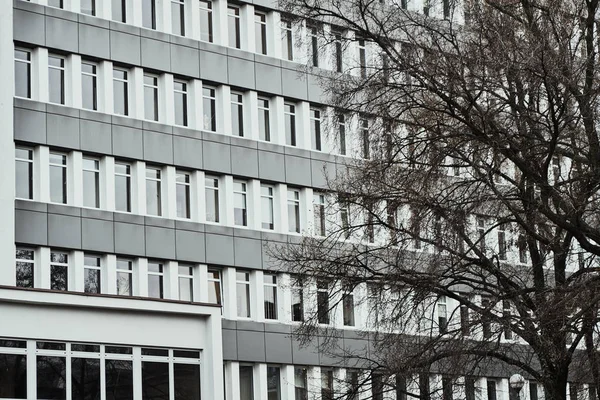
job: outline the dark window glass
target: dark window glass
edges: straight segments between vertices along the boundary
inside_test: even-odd
[[[496,382],[497,381],[488,379],[487,382],[487,400],[497,400],[496,386]]]
[[[220,271],[216,270],[208,270],[209,279],[209,284],[208,302],[215,304],[222,304],[221,297],[221,284]]]
[[[321,368],[321,400],[334,400],[333,379],[333,370],[326,368]],[[378,397],[374,396],[374,400]],[[375,394],[375,389],[374,392]]]
[[[330,324],[330,314],[329,295],[328,291],[329,287],[328,281],[321,280],[317,282],[317,310],[318,322],[321,324]]]
[[[307,375],[307,369],[303,367],[296,367],[294,370],[295,399],[296,400],[308,400]]]
[[[423,373],[419,374],[419,390],[420,398],[423,400],[430,400],[431,397],[431,393],[429,375],[426,373]]]
[[[33,150],[17,147],[15,150],[15,163],[16,193],[16,197],[24,199],[33,199]]]
[[[310,52],[311,62],[312,62],[312,66],[317,67],[319,66],[319,46],[318,35],[319,31],[317,27],[309,27]]]
[[[187,93],[187,83],[179,81],[174,81],[174,96],[175,118],[175,124],[182,126],[188,126]]]
[[[529,400],[538,400],[538,390],[537,383],[535,382],[529,381]],[[594,392],[595,392],[595,387],[593,391],[591,386],[590,385],[590,400],[592,400],[592,392]],[[594,397],[595,397],[595,393],[594,393]]]
[[[261,220],[262,218],[261,226],[263,229],[272,230],[274,229],[274,190],[272,186],[261,185]]]
[[[320,110],[310,108],[310,125],[313,150],[322,151],[321,134],[321,114]]]
[[[200,365],[184,364],[174,364],[174,380],[175,400],[200,400]]]
[[[66,360],[64,357],[42,356],[37,356],[36,364],[37,366],[37,399],[47,399],[66,400]]]
[[[76,358],[71,358],[71,374],[72,396],[72,400],[100,400],[100,359]]]
[[[246,272],[242,272],[238,271],[236,274],[236,285],[237,307],[237,313],[238,317],[247,318],[251,318],[250,299],[250,274]]]
[[[67,156],[64,154],[54,153],[50,152],[50,165],[49,169],[50,177],[50,198],[51,202],[67,204]]]
[[[61,8],[62,10],[63,6],[63,0],[48,0],[48,4],[50,7]]]
[[[49,76],[49,102],[60,104],[65,104],[65,60],[60,57],[50,55],[48,58]]]
[[[334,50],[335,68],[337,72],[343,72],[343,53],[342,32],[334,32]]]
[[[407,386],[406,377],[397,374],[396,379],[396,400],[407,400]]]
[[[15,49],[15,95],[19,97],[31,98],[31,51],[25,50]]]
[[[240,48],[240,11],[238,7],[228,6],[228,27],[229,47]]]
[[[207,1],[199,0],[200,10],[200,41],[213,42],[213,33],[212,10],[212,1]]]
[[[179,276],[178,275],[179,293],[179,299],[183,301],[193,301],[193,267],[185,266],[180,264],[178,268]]]
[[[337,116],[338,124],[338,140],[339,154],[344,155],[346,155],[346,128],[345,117],[342,113]]]
[[[0,347],[11,348],[26,348],[26,341],[10,340],[0,339]]]
[[[465,380],[465,396],[466,400],[475,400],[475,379],[472,377],[466,377]]]
[[[267,366],[267,400],[281,400],[280,375],[280,367],[272,366]]]
[[[239,368],[240,395],[240,400],[254,400],[253,372],[253,367],[248,365],[240,365]]]
[[[78,352],[88,352],[99,353],[100,351],[100,347],[99,345],[81,344],[72,344],[71,347],[71,351]]]
[[[64,253],[51,253],[51,266],[50,264],[51,272],[51,277],[50,275],[51,283],[51,289],[64,291],[68,290],[68,269],[67,265],[68,261],[68,256]]]
[[[81,0],[81,13],[94,16],[96,15],[96,7],[95,0]]]
[[[373,395],[372,400],[383,400],[383,395],[384,391],[383,386],[383,376],[378,373],[373,373],[372,376],[372,393]]]
[[[155,0],[142,0],[142,26],[149,29],[156,29],[156,7]]]
[[[14,355],[0,354],[0,398],[27,399],[27,374],[26,355]]]
[[[174,357],[185,358],[199,359],[200,357],[200,353],[199,351],[181,350],[174,350],[173,353]]]
[[[354,299],[353,294],[349,293],[345,293],[343,299],[343,318],[345,326],[355,326],[354,307]]]
[[[288,207],[288,231],[291,232],[300,233],[300,199],[298,190],[288,189],[288,199],[287,203]]]
[[[133,292],[132,290],[133,274],[132,261],[124,259],[117,259],[117,294],[120,295],[131,296]]]
[[[126,1],[124,0],[111,0],[112,4],[112,18],[114,21],[126,23]]]
[[[19,287],[34,288],[34,251],[27,249],[16,249],[16,286]]]
[[[281,38],[282,54],[283,58],[292,61],[293,59],[293,34],[292,25],[291,21],[281,20]]]
[[[155,348],[142,348],[141,353],[143,355],[156,356],[160,356],[167,357],[168,355],[168,351],[167,349]]]
[[[40,341],[36,342],[36,348],[39,349],[52,350],[65,351],[66,349],[66,345],[65,343],[55,342],[38,342]]]
[[[129,400],[133,399],[133,365],[132,361],[124,360],[112,360],[106,359],[105,364],[106,392],[106,400]],[[109,346],[105,349],[108,353]]]
[[[453,398],[453,381],[451,378],[447,377],[443,377],[442,380],[442,400],[452,400]]]
[[[105,351],[106,353],[117,354],[132,354],[132,349],[131,347],[111,346],[107,346],[105,347]]]
[[[247,226],[248,222],[247,217],[247,187],[246,183],[234,181],[234,224],[241,226]]]
[[[142,362],[142,400],[162,400],[169,399],[169,363],[147,362]]]
[[[126,70],[118,69],[113,69],[113,83],[114,105],[114,113],[121,115],[128,115],[128,73]]]
[[[264,309],[265,319],[277,319],[277,276],[274,274],[264,274],[263,278],[264,280]]]
[[[171,0],[171,19],[172,33],[176,35],[185,36],[185,4],[184,0]]]

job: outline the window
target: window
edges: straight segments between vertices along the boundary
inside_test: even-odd
[[[63,0],[48,0],[48,6],[62,9],[63,7]]]
[[[200,40],[207,42],[213,42],[213,32],[212,9],[212,1],[199,0],[200,14]]]
[[[448,377],[442,377],[442,400],[453,400],[453,382],[452,378]]]
[[[158,121],[159,117],[158,106],[158,77],[156,76],[144,74],[144,101],[145,119],[154,121]]]
[[[484,254],[486,253],[486,246],[485,239],[486,231],[485,233],[486,227],[486,223],[484,218],[482,217],[476,217],[477,231],[480,251]]]
[[[359,60],[360,74],[361,78],[365,79],[367,76],[367,72],[366,51],[366,44],[364,39],[358,39]]]
[[[27,355],[23,354],[3,354],[0,355],[0,382],[4,383],[0,393],[1,398],[23,399],[27,399]],[[24,347],[26,343],[22,342]]]
[[[219,221],[219,180],[217,177],[205,176],[205,196],[206,206],[205,204],[206,212],[206,221],[218,223]]]
[[[354,303],[354,297],[352,291],[344,291],[343,296],[343,320],[344,326],[355,326]]]
[[[346,369],[346,382],[348,393],[347,400],[358,400],[359,390],[360,390],[359,377],[359,371],[352,369]]]
[[[429,375],[426,373],[423,373],[419,374],[419,389],[420,399],[425,400],[430,400],[431,398],[431,393]]]
[[[231,112],[232,134],[235,136],[244,137],[244,130],[243,107],[243,94],[236,92],[231,92]]]
[[[117,258],[117,275],[116,277],[117,295],[130,296],[133,294],[132,286],[133,280],[133,272],[132,261],[127,259]]]
[[[308,27],[309,41],[309,56],[311,61],[311,65],[315,67],[319,67],[319,51],[318,36],[319,30],[316,26]]]
[[[588,399],[591,400],[597,400],[597,389],[595,385],[593,384],[588,384]],[[537,383],[532,383],[530,381],[530,400],[538,400],[537,391]],[[531,395],[531,385],[533,384],[535,387],[535,395],[537,396],[533,397]]]
[[[55,290],[64,291],[68,290],[68,256],[66,253],[56,252],[51,252],[50,257],[50,286],[51,290]]]
[[[101,261],[100,257],[93,255],[89,255],[85,254],[84,257],[84,293],[101,293]]]
[[[115,21],[124,23],[127,22],[126,19],[126,0],[111,0],[112,4],[112,19]]]
[[[268,365],[267,368],[267,400],[281,400],[281,396],[280,367],[276,366]]]
[[[175,124],[182,126],[188,126],[188,117],[187,86],[186,82],[176,80],[174,83],[174,92]]]
[[[16,251],[16,287],[33,288],[34,286],[34,251],[29,249],[17,248]]]
[[[66,371],[66,358],[63,356],[36,355],[36,361],[37,377],[36,381],[37,389],[37,399],[66,399],[66,382],[67,378]]]
[[[511,304],[509,300],[502,300],[503,310],[504,333],[504,335],[505,339],[510,340],[513,338],[513,333],[511,327],[512,318],[511,317],[512,312],[511,308]]]
[[[276,320],[278,315],[277,310],[278,303],[277,300],[277,275],[273,274],[265,273],[263,277],[264,277],[264,309],[265,319]]]
[[[334,60],[335,66],[334,64],[335,71],[339,72],[343,72],[343,39],[342,32],[336,31],[333,32],[334,54]]]
[[[292,22],[288,20],[282,19],[280,24],[281,28],[281,39],[282,57],[288,60],[293,61],[293,35]]]
[[[466,305],[462,305],[460,306],[461,328],[461,332],[463,336],[468,336],[471,334],[470,319],[469,309]]]
[[[128,116],[128,71],[123,69],[115,68],[113,71],[113,85],[114,107],[114,113],[119,115],[123,115]]]
[[[255,44],[257,53],[267,55],[267,41],[266,37],[267,37],[266,33],[267,29],[266,20],[266,15],[263,13],[255,12]]]
[[[241,364],[239,367],[239,380],[240,400],[254,400],[253,372],[253,366]]]
[[[486,313],[490,312],[485,310],[486,309],[490,308],[491,304],[491,300],[487,298],[483,298],[481,301],[481,307],[484,308],[484,311],[485,314],[481,316],[483,339],[487,339],[491,338],[492,334],[491,327],[491,322],[489,317]]]
[[[340,210],[341,228],[344,239],[349,239],[351,233],[350,229],[349,208],[349,203],[341,198],[339,200]]]
[[[296,286],[292,287],[291,293],[292,297],[291,305],[292,321],[301,322],[304,320],[303,315],[303,290],[301,284]]]
[[[495,380],[487,379],[487,400],[497,400],[497,394],[496,390],[497,390],[496,386],[496,382]]]
[[[15,150],[15,167],[16,197],[23,199],[33,199],[33,150],[28,148],[16,147]]]
[[[171,23],[172,33],[176,35],[185,36],[185,0],[171,0]]]
[[[396,400],[407,400],[407,384],[406,377],[398,374],[396,376]]]
[[[71,377],[72,399],[86,399],[93,398],[93,395],[100,392],[100,360],[86,357],[71,357]],[[71,347],[74,348],[75,344]]]
[[[131,165],[121,162],[115,162],[115,209],[118,211],[131,212]]]
[[[184,218],[188,219],[191,218],[190,209],[190,185],[191,187],[190,178],[190,174],[180,171],[176,171],[176,193],[177,215],[178,218]]]
[[[67,155],[59,153],[50,152],[49,164],[50,184],[50,202],[67,204]]]
[[[300,233],[301,228],[300,223],[300,195],[299,190],[293,189],[288,189],[288,197],[287,201],[288,207],[288,231],[293,232]]]
[[[248,226],[247,213],[247,187],[246,183],[238,181],[233,181],[234,199],[234,224],[240,226]]]
[[[162,299],[164,297],[163,288],[163,281],[164,271],[162,263],[149,261],[148,264],[148,296],[150,297]]]
[[[383,400],[384,389],[383,386],[383,378],[381,374],[382,373],[374,372],[371,374],[372,392],[372,400]]]
[[[83,159],[83,205],[87,207],[100,208],[100,164],[99,160],[85,157]]]
[[[166,362],[158,362],[142,361],[142,380],[141,384],[142,388],[142,400],[153,400],[164,399],[166,393],[169,393],[170,380],[169,373],[169,364]],[[142,349],[142,354],[144,354],[144,349]]]
[[[271,186],[261,185],[261,205],[262,229],[273,230],[274,228],[274,188]]]
[[[105,378],[106,384],[107,400],[128,399],[133,399],[133,363],[131,360],[115,359],[107,359],[112,355],[106,354],[107,358],[105,361]],[[107,354],[110,349],[107,345]]]
[[[142,27],[150,29],[156,29],[156,7],[155,0],[142,0]]]
[[[307,367],[294,367],[294,376],[295,396],[295,400],[308,400],[307,375]]]
[[[236,273],[236,286],[237,308],[237,316],[243,318],[250,318],[251,314],[250,305],[250,275],[248,272],[238,271]]]
[[[363,117],[360,121],[360,133],[362,148],[362,158],[366,159],[370,159],[370,145],[369,124],[369,120]]]
[[[321,324],[330,324],[330,314],[329,295],[328,291],[329,287],[329,281],[320,278],[317,282],[317,312],[318,322]]]
[[[48,60],[49,75],[48,79],[49,85],[49,101],[52,103],[65,104],[65,58],[53,55],[49,55]]]
[[[239,48],[241,47],[240,34],[240,11],[238,7],[228,6],[228,27],[229,47]]]
[[[321,111],[312,107],[310,110],[310,126],[313,150],[322,151],[321,132]]]
[[[153,167],[146,167],[146,214],[151,215],[160,216],[162,215],[161,198],[161,173],[160,169]]]
[[[193,288],[194,284],[194,280],[193,273],[194,269],[193,266],[179,264],[178,269],[179,296],[179,299],[183,301],[194,301],[194,295],[193,297],[194,290]]]
[[[270,103],[268,99],[258,97],[258,111],[259,133],[259,139],[267,142],[271,141],[270,132]]]
[[[209,131],[216,132],[216,112],[215,108],[216,98],[216,91],[214,88],[203,86],[203,125],[204,129]]]
[[[506,231],[506,226],[505,224],[501,224],[497,226],[498,242],[498,256],[500,260],[506,260],[507,258],[507,254]]]
[[[333,379],[333,370],[329,368],[321,368],[321,400],[334,400]]]
[[[537,383],[533,381],[529,381],[529,400],[538,400],[538,388]],[[592,399],[592,396],[590,396],[590,400]],[[595,392],[594,395],[595,397]],[[590,394],[591,395],[591,391]]]
[[[82,66],[81,76],[82,82],[82,107],[86,109],[93,110],[98,110],[97,100],[98,96],[97,91],[97,65],[89,62],[82,61]]]
[[[447,332],[448,322],[447,307],[446,300],[447,302],[446,296],[440,296],[437,303],[438,320],[438,324],[439,334],[443,334]]]
[[[518,238],[518,242],[517,242],[519,253],[519,262],[524,264],[528,262],[527,241],[526,243],[525,235],[521,233]]]
[[[315,234],[319,236],[326,236],[325,213],[325,195],[320,193],[315,193],[313,199],[313,204],[314,224]]]
[[[476,399],[475,392],[475,378],[470,376],[466,376],[468,377],[465,377],[465,400],[474,400]]]
[[[444,19],[449,19],[450,17],[450,0],[443,0],[443,15]]]
[[[221,292],[222,294],[221,285],[221,271],[214,269],[208,269],[208,302],[215,304],[222,304],[222,299]]]
[[[346,149],[346,119],[344,114],[337,114],[337,127],[338,133],[337,137],[338,151],[340,155],[346,155],[347,150]]]
[[[81,13],[84,14],[95,16],[96,14],[96,7],[95,0],[81,0]]]
[[[14,53],[15,61],[15,97],[31,98],[31,67],[32,63],[31,56],[31,51],[22,49],[15,49]]]
[[[286,144],[292,146],[296,146],[296,131],[295,110],[295,106],[289,103],[284,103],[284,113],[286,140]]]

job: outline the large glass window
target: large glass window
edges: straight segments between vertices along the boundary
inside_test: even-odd
[[[363,39],[359,39],[358,41],[359,59],[360,75],[363,79],[367,77],[367,70],[366,51],[366,47],[365,40]]]
[[[487,400],[497,400],[497,394],[496,389],[497,391],[496,381],[491,379],[487,379]]]
[[[267,36],[266,34],[267,30],[266,15],[263,13],[255,12],[255,40],[256,52],[260,54],[267,54]]]
[[[115,162],[115,207],[117,211],[131,212],[131,165],[123,162]]]
[[[180,264],[178,267],[179,298],[179,300],[186,301],[194,301],[193,291],[194,281],[193,273],[194,269],[193,266]]]
[[[216,91],[214,88],[203,86],[203,125],[204,129],[209,131],[216,132]]]
[[[243,182],[238,181],[234,181],[233,185],[234,193],[234,224],[241,226],[248,226],[247,213],[247,184]]]
[[[277,310],[278,306],[277,297],[277,275],[273,274],[265,273],[263,277],[264,277],[264,309],[265,319],[276,320],[278,316]]]
[[[71,360],[71,377],[72,399],[90,400],[99,398],[100,390],[101,392],[100,381],[100,360],[91,358],[77,358],[73,357]]]
[[[43,356],[39,355],[36,357],[37,377],[37,399],[66,399],[66,358],[61,356]]]
[[[237,308],[237,316],[244,318],[251,318],[250,301],[250,273],[242,271],[236,271],[236,286]]]
[[[84,292],[89,293],[101,293],[101,258],[98,256],[85,254],[84,259]]]
[[[240,400],[254,400],[253,372],[253,366],[241,364],[239,367],[239,372],[240,394]]]
[[[30,249],[16,248],[16,287],[34,288],[34,251]]]
[[[270,103],[269,99],[258,97],[258,111],[259,133],[259,139],[266,141],[271,141],[270,132]]]
[[[278,366],[267,365],[267,400],[281,400],[281,381],[280,383],[281,368]]]
[[[301,228],[300,221],[300,195],[299,190],[293,189],[288,189],[287,194],[288,216],[288,231],[291,232],[300,233]]]
[[[292,146],[296,146],[296,129],[295,106],[289,103],[284,103],[284,120],[285,124],[286,144]]]
[[[294,376],[295,396],[295,400],[308,400],[307,374],[307,367],[294,367]]]
[[[313,150],[322,151],[321,130],[321,112],[319,109],[311,108],[310,111],[310,128],[311,132],[312,146]]]
[[[98,97],[97,88],[97,65],[89,62],[83,61],[82,64],[81,76],[82,82],[82,107],[86,109],[93,110],[98,110],[97,101]]]
[[[206,212],[206,221],[210,222],[214,222],[219,223],[219,180],[217,177],[205,176],[205,196],[206,206],[205,204]]]
[[[60,203],[67,204],[67,155],[65,154],[50,152],[49,164],[50,184],[50,201],[56,203]]]
[[[112,20],[123,23],[127,22],[126,19],[126,0],[111,0],[111,4]]]
[[[123,69],[115,68],[113,71],[113,85],[114,107],[114,113],[121,115],[128,115],[128,71]]]
[[[189,219],[191,217],[190,210],[190,189],[191,185],[190,178],[190,174],[184,172],[178,171],[176,174],[176,193],[177,215],[178,218],[185,218]]]
[[[348,393],[347,400],[358,400],[358,395],[360,390],[359,375],[359,371],[352,369],[346,369],[346,381]],[[397,400],[402,400],[401,398],[397,398]]]
[[[345,291],[343,294],[343,320],[344,326],[355,326],[355,318],[354,307],[355,309],[354,300],[354,294],[350,291]]]
[[[303,311],[303,290],[301,285],[294,285],[291,291],[292,299],[291,303],[292,305],[291,307],[292,321],[300,322],[304,320]]]
[[[83,205],[87,207],[100,208],[100,164],[99,160],[85,157],[83,159]]]
[[[174,81],[174,92],[175,124],[182,126],[188,126],[188,116],[187,87],[187,83],[182,81]]]
[[[117,261],[117,278],[116,276],[117,295],[130,296],[133,294],[133,261],[126,259],[118,258]]]
[[[362,158],[366,159],[370,159],[370,143],[369,124],[369,120],[363,117],[360,121],[360,134],[362,153]]]
[[[228,6],[228,30],[229,46],[240,49],[241,46],[240,35],[240,8],[233,6]]]
[[[273,230],[274,228],[274,187],[266,185],[261,185],[261,205],[262,229]]]
[[[162,299],[164,297],[163,288],[163,283],[164,271],[163,264],[158,262],[148,261],[148,297],[158,298]]]
[[[293,35],[292,22],[288,20],[282,19],[281,22],[281,37],[282,57],[288,60],[293,61]]]
[[[174,400],[200,400],[200,365],[194,364],[186,364],[174,363]]]
[[[446,298],[445,296],[440,296],[437,303],[438,321],[438,326],[440,334],[446,333],[447,329],[448,321],[447,309]]]
[[[309,46],[309,58],[310,56],[312,66],[317,67],[319,66],[319,44],[318,42],[319,28],[315,26],[308,26]]]
[[[31,98],[31,62],[32,60],[31,51],[22,49],[15,49],[14,53],[15,61],[15,96],[27,98]]]
[[[27,399],[27,356],[23,354],[0,354],[0,398],[7,399]]]
[[[199,0],[200,14],[200,41],[211,42],[213,41],[213,39],[212,2],[213,1],[209,1]]]
[[[176,35],[185,36],[185,0],[171,0],[171,23],[172,33]]]
[[[222,304],[221,274],[220,270],[214,269],[208,269],[208,302],[215,304]]]
[[[119,360],[105,359],[105,366],[106,392],[106,400],[120,400],[133,399],[133,361],[117,359]]]
[[[333,380],[334,380],[333,374],[333,370],[330,368],[321,368],[321,400],[334,400]]]
[[[158,104],[158,77],[156,76],[144,74],[144,105],[145,119],[154,121],[158,121],[159,117]]]
[[[150,29],[156,29],[156,5],[155,0],[142,0],[142,27]]]
[[[316,193],[313,197],[313,203],[314,225],[315,233],[319,236],[326,236],[325,211],[325,195],[320,193]]]
[[[334,67],[337,72],[343,72],[343,39],[342,32],[334,31],[333,33],[334,55]]]
[[[68,256],[66,253],[56,252],[51,252],[50,257],[50,286],[51,290],[55,290],[64,291],[68,290]]]
[[[16,197],[23,199],[33,199],[33,150],[28,148],[16,147],[15,150],[15,167]]]
[[[158,362],[142,361],[142,400],[163,400],[169,398],[169,388],[170,384],[169,379],[169,364],[166,362]]]
[[[62,57],[54,55],[48,55],[48,61],[49,75],[48,79],[49,85],[49,101],[52,103],[65,104],[65,59]]]
[[[147,167],[146,170],[146,213],[149,215],[162,216],[161,197],[161,170],[157,168]]]
[[[244,135],[243,100],[243,94],[236,92],[231,92],[231,115],[232,133],[234,136],[238,136],[243,137]]]
[[[330,317],[329,290],[329,281],[320,278],[317,282],[317,312],[318,322],[321,324],[330,324]]]

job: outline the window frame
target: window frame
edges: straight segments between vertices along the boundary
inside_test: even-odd
[[[227,11],[228,43],[228,47],[239,49],[241,49],[241,18],[240,7],[231,4],[227,4]],[[231,36],[232,30],[233,28],[235,37],[234,36],[233,40]],[[233,41],[233,46],[232,43],[232,39]]]
[[[146,210],[145,214],[151,216],[158,217],[162,217],[162,168],[150,165],[146,165],[145,171],[146,201]],[[156,201],[157,213],[155,214],[150,214],[148,209],[149,202],[148,204],[149,198],[148,194],[149,186],[149,182],[155,182],[157,186],[157,203]],[[148,176],[148,171],[153,171],[157,172],[157,178]]]
[[[32,200],[34,199],[34,158],[34,149],[29,147],[17,145],[15,147],[15,197],[19,199],[23,199]],[[28,178],[27,187],[28,197],[20,197],[18,194],[17,186],[19,182],[16,178],[17,168],[18,163],[23,163],[27,165],[27,172]],[[27,151],[29,158],[27,159],[18,156],[17,153],[19,151]]]
[[[144,100],[144,119],[148,121],[154,122],[158,122],[160,120],[159,103],[159,76],[154,74],[144,73],[143,76]],[[152,91],[153,114],[155,114],[155,118],[149,118],[147,106],[147,89]],[[153,83],[147,83],[147,78],[155,80]]]
[[[293,233],[300,234],[302,229],[301,212],[301,200],[300,189],[287,187],[287,204],[288,214],[287,212],[288,220],[288,233]],[[292,230],[291,217],[290,213],[291,209],[292,206],[294,210],[294,221],[295,229]],[[290,194],[293,194],[291,199]]]
[[[125,68],[121,67],[117,67],[113,66],[113,114],[127,116],[129,115],[129,70]],[[124,113],[122,114],[116,111],[115,107],[116,101],[116,94],[115,87],[118,83],[124,85],[124,94],[123,103]],[[115,77],[115,72],[120,72],[124,74],[124,78]]]
[[[213,38],[213,9],[211,0],[199,0],[200,18],[200,41],[212,43],[214,39]],[[203,39],[203,30],[202,23],[204,13],[207,17],[208,26],[207,30],[208,40]]]
[[[220,223],[220,185],[220,178],[217,176],[209,175],[205,175],[204,183],[205,195],[205,218],[206,222],[213,223]],[[213,196],[215,200],[214,219],[215,220],[211,220],[207,217],[209,216],[209,211],[207,206],[208,202],[208,196],[207,191],[213,192]],[[207,186],[207,182],[210,180],[214,185],[212,186]]]
[[[15,270],[16,280],[15,287],[34,288],[35,286],[36,269],[35,266],[35,249],[28,247],[17,246],[15,253]],[[31,285],[25,285],[19,284],[19,268],[23,266],[18,264],[28,264],[28,266],[31,270]],[[31,258],[24,258],[20,257],[20,252],[27,252],[31,254]]]
[[[81,93],[82,97],[82,101],[81,105],[83,109],[98,111],[98,64],[92,61],[86,60],[82,60],[81,65],[81,80],[82,88]],[[86,77],[91,78],[92,90],[91,108],[85,106],[85,91],[84,89],[85,85]],[[92,72],[84,71],[84,66],[91,67]]]
[[[32,97],[32,84],[33,54],[32,50],[27,48],[19,47],[15,47],[14,52],[15,74],[15,78],[14,93],[15,97],[31,99]],[[27,89],[26,87],[27,94],[25,97],[17,95],[17,80],[16,78],[18,74],[15,72],[18,70],[17,66],[18,64],[26,64],[26,75],[27,83],[26,81]],[[27,53],[27,59],[18,58],[17,55],[18,52]]]
[[[255,44],[255,49],[256,53],[264,55],[268,55],[267,34],[267,13],[262,11],[255,10],[254,14]],[[260,48],[257,46],[260,42]]]
[[[66,105],[66,90],[65,86],[66,82],[65,80],[66,72],[66,57],[52,53],[48,55],[48,60],[53,59],[60,60],[60,66],[51,65],[48,61],[48,71],[49,75],[48,86],[48,91],[49,95],[48,100],[49,103],[55,104]],[[55,80],[50,77],[50,70],[59,71],[60,73],[60,101],[56,102],[52,100],[52,85]]]
[[[259,133],[259,140],[267,142],[271,142],[271,132],[270,109],[270,104],[271,102],[269,98],[262,96],[258,96],[258,105],[257,107],[258,111]],[[265,124],[261,124],[261,118],[262,118]]]
[[[133,165],[127,162],[119,160],[115,160],[115,167],[118,165],[125,166],[127,171],[129,171],[125,173],[119,172],[118,173],[116,167],[114,172],[115,178],[115,210],[118,212],[123,212],[132,213],[132,173]],[[121,191],[116,189],[117,181],[117,177],[122,177],[126,179],[127,185],[127,189],[126,193],[127,199],[127,210],[123,210],[117,209],[117,196]]]
[[[202,129],[208,131],[213,132],[217,131],[216,104],[216,88],[212,86],[203,85],[202,90],[202,98],[203,120]],[[207,115],[207,109],[207,104],[210,105],[210,115]],[[207,122],[211,126],[207,127]],[[210,118],[207,121],[207,116]]]
[[[183,170],[176,170],[175,176],[176,178],[175,182],[176,192],[176,209],[177,218],[184,219],[191,219],[191,196],[192,190],[191,173],[187,171]],[[185,215],[181,215],[179,205],[180,205],[179,196],[180,193],[178,189],[183,186],[184,187],[185,199]],[[179,180],[182,176],[184,180]]]
[[[85,190],[83,196],[83,207],[99,209],[101,205],[101,189],[100,184],[101,166],[101,162],[98,158],[86,156],[84,155],[82,159],[82,169],[83,189],[87,188],[86,187],[85,182],[86,171],[88,173],[94,174],[95,205],[86,204],[86,199]],[[96,167],[95,169],[90,168],[86,166],[86,161],[90,161],[94,163]]]
[[[181,126],[186,127],[189,125],[188,110],[188,82],[184,80],[180,79],[175,79],[174,82],[173,93],[174,91],[174,117],[175,115],[174,124],[177,126]],[[182,106],[177,108],[177,97],[181,97]],[[178,119],[178,109],[182,110],[181,111],[182,115]],[[177,89],[177,85],[181,85],[181,89]],[[180,118],[182,123],[177,123]],[[170,0],[173,1],[178,1],[176,0]]]

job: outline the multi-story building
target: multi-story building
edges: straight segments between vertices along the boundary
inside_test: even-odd
[[[340,45],[354,33],[290,20],[278,11],[276,1],[130,0],[2,0],[0,11],[0,98],[2,172],[0,250],[15,257],[0,268],[0,399],[204,399],[305,400],[310,392],[322,399],[358,381],[363,372],[321,351],[318,336],[308,347],[290,333],[310,313],[318,312],[320,324],[340,329],[344,349],[368,349],[370,340],[358,332],[368,330],[367,288],[358,289],[339,306],[328,310],[326,281],[295,287],[289,274],[274,269],[268,247],[299,240],[303,234],[324,235],[330,224],[345,224],[347,209],[330,219],[325,213],[327,178],[346,157],[369,157],[368,120],[354,115],[338,115],[334,123],[325,123],[332,109],[323,103],[323,91],[312,71],[298,68],[302,65],[359,75],[374,57],[368,43],[359,40]],[[508,398],[507,376],[490,376],[473,379],[472,386],[489,399]],[[319,44],[318,28],[332,33],[339,40]],[[440,375],[427,378],[431,386],[444,385]],[[443,319],[452,309],[450,304],[437,311]],[[531,385],[526,398],[536,399],[536,385]],[[403,393],[385,393],[386,399],[405,398]],[[369,384],[361,398],[370,398]]]

